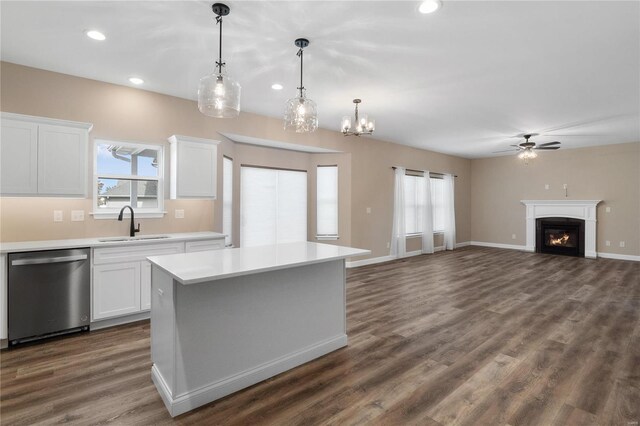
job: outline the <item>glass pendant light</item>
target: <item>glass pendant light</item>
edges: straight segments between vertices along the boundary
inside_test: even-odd
[[[300,86],[297,88],[299,92],[297,97],[289,99],[286,103],[284,117],[284,129],[294,131],[298,133],[306,133],[315,131],[318,127],[317,106],[313,100],[306,98],[305,93],[305,89],[303,85],[303,49],[309,45],[309,41],[303,38],[295,39],[295,44],[299,49],[296,55],[300,57]]]
[[[230,10],[227,5],[220,3],[216,3],[211,7],[216,16],[216,22],[219,27],[219,57],[216,63],[217,70],[214,73],[207,75],[200,79],[198,94],[198,109],[204,114],[211,117],[222,118],[233,118],[238,116],[240,111],[240,96],[241,88],[240,84],[227,75],[225,68],[225,64],[222,60],[222,16],[228,15]]]

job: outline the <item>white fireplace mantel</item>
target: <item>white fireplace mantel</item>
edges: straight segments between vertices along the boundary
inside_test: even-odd
[[[597,258],[596,245],[596,206],[602,200],[523,200],[521,201],[526,207],[526,250],[531,252],[535,251],[536,237],[536,219],[550,217],[562,217],[580,219],[585,221],[585,257],[590,258]]]

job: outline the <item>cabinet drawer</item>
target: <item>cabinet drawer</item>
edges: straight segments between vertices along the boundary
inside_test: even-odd
[[[94,249],[93,256],[94,265],[123,262],[130,262],[146,260],[148,256],[175,254],[184,252],[184,242],[173,242],[175,243],[154,244],[134,246],[129,245],[116,247],[102,248],[98,248]]]
[[[225,246],[225,242],[223,237],[219,239],[209,240],[196,241],[192,241],[186,242],[186,253],[202,251],[223,249]]]

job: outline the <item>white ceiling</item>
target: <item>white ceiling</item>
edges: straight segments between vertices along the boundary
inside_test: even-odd
[[[361,110],[376,118],[376,137],[399,143],[472,158],[487,156],[521,140],[511,137],[524,132],[543,133],[535,142],[562,141],[565,148],[640,141],[640,1],[445,1],[441,10],[428,16],[417,13],[418,1],[235,1],[227,1],[232,13],[224,21],[224,56],[229,73],[242,84],[242,110],[280,118],[285,100],[296,94],[299,64],[293,39],[303,36],[312,42],[305,52],[305,84],[308,96],[318,102],[320,127],[338,130],[341,116],[353,114],[352,98],[362,98]],[[199,78],[211,71],[217,52],[218,35],[209,1],[120,1],[21,2],[1,1],[1,60],[128,86],[128,77],[136,75],[146,80],[143,89],[195,100]],[[108,40],[99,43],[84,36],[84,29],[100,29]],[[279,93],[269,88],[275,81],[285,85]]]

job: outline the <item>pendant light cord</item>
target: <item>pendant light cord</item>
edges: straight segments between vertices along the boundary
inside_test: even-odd
[[[217,17],[216,15],[216,24],[219,25],[219,57],[217,62],[216,60],[216,64],[218,68],[218,73],[221,74],[222,72],[222,68],[225,64],[222,60],[222,16],[218,15]]]
[[[301,64],[300,73],[300,86],[298,87],[299,93],[299,97],[302,98],[303,96],[303,92],[304,88],[303,83],[303,50],[304,49],[300,48],[296,55],[300,57]]]

